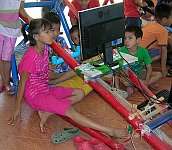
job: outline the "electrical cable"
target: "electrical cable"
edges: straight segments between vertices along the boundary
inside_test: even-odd
[[[120,76],[121,77],[125,78],[127,81],[128,82],[133,86],[136,87],[139,92],[147,98],[148,98],[148,100],[152,101],[157,104],[161,104],[166,105],[170,108],[172,108],[167,102],[158,100],[158,98],[151,97],[151,96],[147,94],[147,93],[143,88],[139,79],[138,80],[139,84],[141,88],[141,89],[136,85],[129,79],[126,74],[124,74],[127,76],[124,76],[124,75],[119,73],[119,71],[117,74],[117,71],[113,69],[111,68],[113,67],[111,67],[107,64],[106,64],[112,72]],[[126,59],[122,56],[120,52],[118,51],[119,54],[124,61],[126,61],[127,64],[132,71],[133,71],[131,66]],[[122,70],[124,73],[125,73],[124,71]]]

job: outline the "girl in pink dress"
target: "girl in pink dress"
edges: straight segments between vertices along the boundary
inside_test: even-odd
[[[120,129],[116,129],[109,127],[104,126],[97,123],[82,115],[76,111],[72,105],[77,102],[81,101],[84,96],[84,91],[80,89],[68,88],[64,88],[59,86],[53,87],[48,86],[48,82],[51,77],[49,73],[48,66],[48,52],[45,47],[46,44],[51,44],[53,37],[51,31],[51,25],[48,20],[44,19],[35,19],[30,22],[28,33],[28,39],[30,42],[30,46],[21,61],[19,65],[19,73],[21,78],[20,81],[16,101],[16,105],[13,114],[9,120],[9,124],[14,125],[20,113],[21,104],[23,96],[25,100],[32,109],[37,110],[40,118],[41,119],[40,124],[40,128],[42,132],[46,132],[46,129],[44,125],[47,119],[53,114],[57,114],[64,115],[70,118],[80,125],[94,129],[115,137],[120,138],[123,136],[127,135],[127,131]],[[63,73],[63,79],[66,74],[67,72]]]

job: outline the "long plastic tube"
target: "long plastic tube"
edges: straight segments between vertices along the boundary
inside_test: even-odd
[[[172,119],[172,110],[170,110],[162,114],[158,117],[154,119],[147,123],[145,124],[151,129],[149,130],[153,130],[165,123]]]
[[[138,86],[140,90],[144,90],[148,95],[152,97],[154,95],[148,88],[148,87],[143,84],[133,72],[131,69],[128,69],[128,74],[130,79]]]

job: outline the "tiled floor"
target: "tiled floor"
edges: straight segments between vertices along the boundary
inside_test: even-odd
[[[11,113],[14,108],[15,100],[15,96],[7,96],[5,92],[0,94],[0,117],[1,121],[0,122],[0,150],[73,150],[75,149],[73,145],[72,140],[70,140],[62,144],[52,144],[50,140],[52,134],[60,130],[65,127],[72,127],[72,125],[61,119],[57,116],[53,116],[49,119],[47,123],[48,131],[47,133],[41,133],[39,129],[39,119],[37,113],[29,108],[24,102],[22,108],[22,113],[23,121],[17,122],[15,126],[11,126],[7,124],[7,120]],[[114,127],[120,128],[124,128],[127,124],[122,117],[105,102],[97,93],[93,91],[92,93],[83,99],[83,101],[75,105],[75,107],[78,111],[92,119],[102,124],[107,125]],[[139,138],[134,140],[134,144],[137,150],[153,149],[142,139],[141,141]],[[144,100],[138,92],[129,98],[129,102],[137,104]],[[172,78],[166,78],[165,80],[160,82],[160,86],[159,90],[164,88],[169,90]],[[162,126],[162,130],[166,132],[169,137],[172,138],[172,129],[166,124]],[[131,150],[134,149],[130,143],[127,145],[127,149]],[[82,132],[81,133],[84,137],[88,138],[90,137],[86,134]],[[152,91],[155,92],[157,91]]]

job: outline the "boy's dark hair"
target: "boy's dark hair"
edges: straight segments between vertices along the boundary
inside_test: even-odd
[[[54,12],[49,12],[47,13],[42,17],[50,21],[51,23],[60,24],[60,19],[58,14]]]
[[[143,0],[143,2],[146,2],[149,8],[150,7],[154,7],[154,4],[152,0]]]
[[[73,26],[72,26],[70,30],[69,29],[69,34],[73,33],[74,31],[79,30],[79,25],[77,24]]]
[[[155,8],[155,13],[156,17],[160,19],[167,18],[168,19],[171,14],[172,10],[171,6],[169,4],[163,3],[159,3],[161,4],[157,4],[157,6]]]
[[[47,19],[43,18],[39,18],[41,19],[35,19],[31,20],[30,25],[29,23],[28,34],[27,36],[25,29],[26,25],[25,24],[22,28],[22,31],[25,41],[29,41],[28,40],[30,41],[30,45],[33,46],[37,44],[35,39],[33,37],[34,34],[38,34],[42,31],[44,31],[48,29],[51,29],[51,21],[50,23]]]
[[[142,38],[143,34],[142,29],[140,27],[136,26],[127,26],[125,30],[125,32],[133,32],[136,37],[137,38],[135,39]]]

